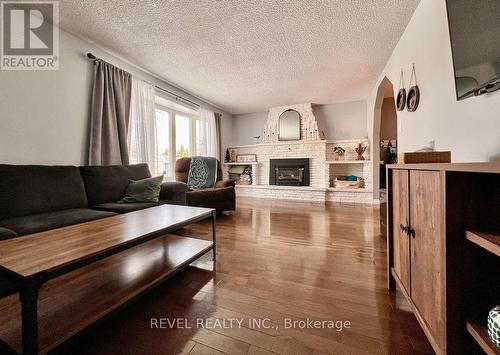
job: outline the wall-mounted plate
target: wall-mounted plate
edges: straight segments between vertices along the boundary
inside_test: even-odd
[[[419,87],[416,85],[410,88],[408,93],[407,102],[407,111],[412,112],[416,111],[418,107],[420,98],[420,94]]]
[[[401,88],[398,93],[396,102],[397,110],[399,111],[403,111],[405,107],[406,103],[406,90],[403,88]]]

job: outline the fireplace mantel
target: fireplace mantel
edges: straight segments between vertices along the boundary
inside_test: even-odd
[[[356,156],[354,148],[359,142],[368,145],[368,139],[364,138],[359,139],[336,141],[328,141],[321,139],[322,135],[318,127],[311,104],[300,104],[271,108],[268,115],[268,119],[263,130],[262,141],[256,144],[230,147],[229,149],[235,149],[238,154],[254,154],[257,158],[257,164],[252,165],[252,185],[242,186],[236,186],[237,196],[243,196],[323,202],[328,201],[374,203],[372,192],[372,162],[352,163]],[[309,186],[286,186],[270,184],[270,163],[272,159],[309,159]],[[301,141],[278,141],[278,135],[279,117],[282,112],[289,109],[296,110],[301,116]],[[365,187],[356,190],[333,187],[331,182],[337,175],[355,175],[364,178]],[[330,164],[334,160],[333,147],[339,145],[346,149],[345,164],[341,162]],[[369,150],[364,154],[369,161],[370,154]],[[251,165],[243,163],[240,165]]]
[[[373,199],[371,174],[373,162],[371,160],[355,161],[356,154],[354,150],[355,145],[360,142],[367,144],[367,140],[359,139],[331,141],[322,140],[318,141],[302,141],[255,144],[229,147],[236,150],[238,154],[256,154],[258,163],[252,163],[253,175],[252,185],[236,185],[236,192],[239,197],[251,197],[292,200],[325,203],[326,201],[356,203],[375,203],[379,201]],[[292,186],[270,185],[269,180],[270,159],[283,159],[284,158],[308,158],[310,162],[310,186]],[[337,174],[352,174],[363,177],[365,181],[365,189],[348,189],[333,187],[330,180]],[[336,161],[333,152],[333,147],[340,145],[346,148],[345,161]],[[226,172],[230,165],[226,165]],[[369,157],[368,151],[365,157]]]

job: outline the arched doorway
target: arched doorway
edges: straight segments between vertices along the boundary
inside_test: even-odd
[[[373,180],[374,198],[380,199],[381,204],[380,208],[381,214],[381,233],[385,235],[386,206],[385,203],[386,199],[385,190],[385,164],[397,162],[397,116],[394,96],[394,88],[390,80],[385,76],[378,87],[374,110],[373,133],[372,141],[373,157]]]

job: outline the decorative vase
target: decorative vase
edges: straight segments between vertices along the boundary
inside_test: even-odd
[[[488,334],[491,340],[495,345],[495,346],[500,348],[500,306],[498,305],[489,311],[489,312],[487,324],[488,332]]]
[[[358,155],[356,159],[357,160],[365,160],[364,156],[363,158],[363,153],[366,151],[367,147],[368,146],[363,146],[362,143],[359,143],[355,150]]]

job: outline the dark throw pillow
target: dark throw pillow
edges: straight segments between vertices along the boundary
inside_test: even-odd
[[[126,190],[125,195],[118,203],[137,203],[158,202],[162,183],[163,179],[163,175],[160,176],[134,181],[131,180]]]

